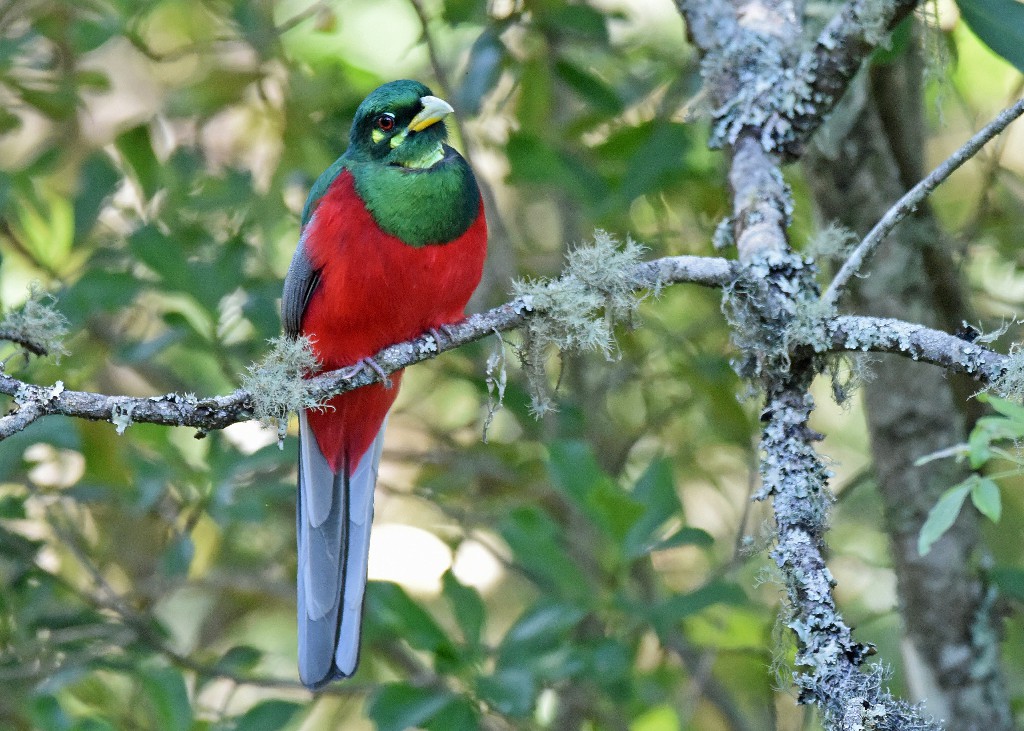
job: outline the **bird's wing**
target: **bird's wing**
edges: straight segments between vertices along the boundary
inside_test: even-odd
[[[334,679],[352,675],[358,665],[362,608],[366,584],[370,529],[373,515],[373,496],[386,423],[382,424],[371,447],[348,478],[346,465],[335,474],[321,452],[303,411],[300,415],[300,448],[297,523],[298,560],[298,583],[299,669],[302,682],[313,690]]]
[[[282,321],[285,334],[293,339],[301,333],[302,318],[311,297],[319,282],[320,273],[314,266],[306,251],[306,239],[313,226],[312,218],[304,229],[291,262],[285,279],[282,300]]]

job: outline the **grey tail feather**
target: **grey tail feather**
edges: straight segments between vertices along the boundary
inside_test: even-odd
[[[299,662],[300,679],[313,691],[335,679],[352,676],[358,664],[362,610],[365,593],[370,529],[373,511],[373,496],[386,422],[381,427],[370,449],[349,476],[347,465],[338,473],[333,472],[323,456],[302,412],[300,417],[299,484],[297,503],[298,578],[297,585]]]

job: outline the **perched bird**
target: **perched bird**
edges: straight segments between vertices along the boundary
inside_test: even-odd
[[[303,210],[301,235],[284,284],[281,320],[288,336],[308,335],[324,369],[377,367],[370,358],[382,348],[462,320],[466,304],[480,280],[486,249],[487,231],[482,201],[473,173],[463,156],[446,144],[445,118],[454,109],[417,81],[399,80],[378,87],[357,107],[347,150],[315,182]],[[297,508],[298,579],[297,584],[299,665],[301,681],[311,689],[353,674],[358,661],[374,491],[387,414],[397,395],[402,372],[392,374],[393,387],[376,383],[332,398],[325,409],[301,412]]]

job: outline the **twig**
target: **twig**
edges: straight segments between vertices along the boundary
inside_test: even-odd
[[[978,153],[983,146],[1024,113],[1024,98],[1001,113],[902,197],[886,213],[855,249],[831,282],[822,299],[826,305],[834,305],[849,281],[878,246],[899,222],[915,211],[918,205],[939,185],[968,160]]]
[[[40,343],[25,335],[24,333],[9,329],[0,329],[0,341],[5,341],[16,344],[25,350],[35,355],[44,356],[49,354],[47,349]]]

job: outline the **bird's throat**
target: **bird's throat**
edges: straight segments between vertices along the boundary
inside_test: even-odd
[[[426,150],[420,155],[409,160],[400,161],[397,164],[403,167],[414,170],[424,170],[432,167],[443,159],[445,154],[442,144],[439,142],[434,146]]]

